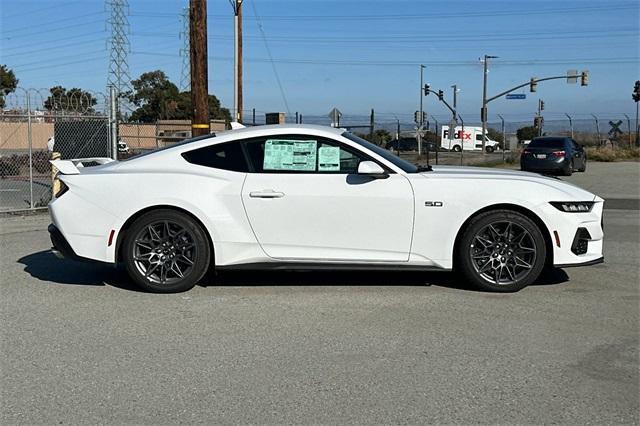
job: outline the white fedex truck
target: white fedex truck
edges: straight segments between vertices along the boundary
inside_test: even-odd
[[[458,152],[462,150],[482,150],[482,127],[469,127],[465,126],[463,131],[462,126],[457,126],[452,139],[450,139],[449,132],[449,126],[442,126],[441,131],[441,147],[445,149]],[[488,152],[492,152],[499,149],[499,142],[492,140],[485,136],[485,150]]]

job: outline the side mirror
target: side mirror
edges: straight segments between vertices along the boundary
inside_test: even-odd
[[[384,179],[389,177],[389,176],[380,165],[372,161],[361,161],[358,166],[357,173],[360,175],[365,175],[377,179]]]

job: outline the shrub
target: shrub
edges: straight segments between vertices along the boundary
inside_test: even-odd
[[[587,155],[587,159],[592,161],[609,162],[619,161],[640,160],[640,148],[615,148],[617,149],[594,147],[586,147]]]

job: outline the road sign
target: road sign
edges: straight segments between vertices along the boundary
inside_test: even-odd
[[[340,120],[342,113],[335,107],[329,112],[328,117],[331,119],[333,128],[334,127],[339,126]]]
[[[506,99],[526,99],[526,94],[507,94],[506,97]]]
[[[616,122],[610,121],[609,122],[609,123],[611,127],[610,131],[608,132],[609,136],[613,138],[617,138],[619,134],[623,133],[621,129],[620,130],[620,126],[622,123],[621,119]]]

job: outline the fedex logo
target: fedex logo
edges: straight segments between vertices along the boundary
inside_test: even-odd
[[[471,133],[467,133],[467,132],[462,133],[462,130],[457,130],[454,134],[454,139],[460,139],[471,140]],[[449,130],[445,129],[443,133],[444,133],[444,138],[447,139],[449,138]],[[461,133],[462,135],[464,137],[461,137]]]

